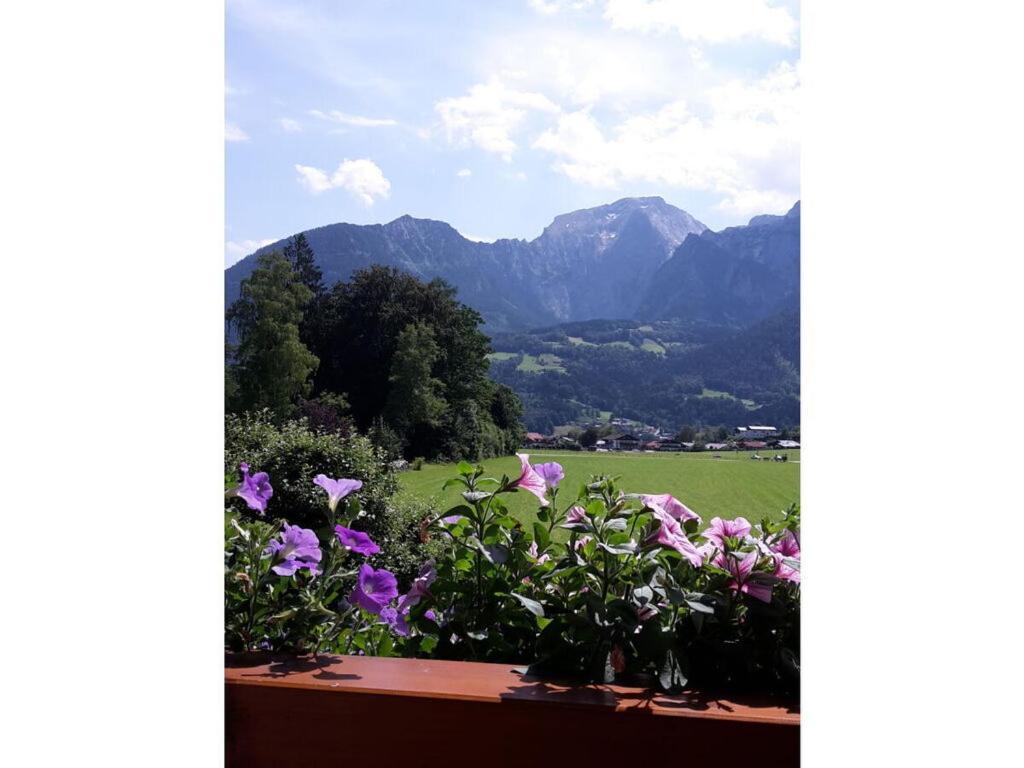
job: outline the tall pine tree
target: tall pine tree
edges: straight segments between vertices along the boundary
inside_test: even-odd
[[[240,297],[228,310],[228,320],[236,329],[239,340],[231,373],[237,385],[236,398],[239,411],[267,407],[282,417],[291,412],[297,397],[309,391],[310,379],[318,364],[318,359],[299,339],[299,326],[303,317],[303,309],[313,296],[311,290],[298,279],[288,260],[279,253],[273,252],[260,256],[257,269],[242,284]]]

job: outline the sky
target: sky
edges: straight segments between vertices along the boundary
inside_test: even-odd
[[[404,214],[447,221],[469,239],[535,238],[555,215],[628,197],[659,195],[715,229],[747,222],[754,214],[786,212],[799,197],[799,2],[787,0],[345,0],[313,2],[228,0],[226,32],[226,267],[268,242],[335,222],[384,223]]]

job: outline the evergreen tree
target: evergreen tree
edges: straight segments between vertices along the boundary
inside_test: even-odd
[[[311,299],[311,292],[297,277],[289,263],[280,253],[274,252],[260,256],[257,269],[242,284],[240,298],[228,309],[228,321],[235,327],[239,341],[235,355],[234,378],[237,383],[237,400],[241,411],[267,407],[282,417],[290,412],[297,397],[308,392],[311,376],[317,367],[318,359],[300,340],[299,328],[303,315],[303,308]]]
[[[324,291],[322,271],[316,264],[313,251],[303,233],[294,236],[284,247],[282,252],[294,271],[299,281],[309,289],[312,295],[311,299],[320,296]]]

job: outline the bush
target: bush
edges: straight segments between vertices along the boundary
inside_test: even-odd
[[[430,524],[437,515],[437,510],[430,503],[400,495],[388,503],[383,523],[377,527],[374,539],[381,548],[381,552],[373,557],[372,562],[377,567],[384,567],[396,575],[400,583],[410,582],[424,563],[441,555],[443,550],[435,531],[431,531]]]
[[[416,457],[411,464],[411,469],[417,471],[421,471],[424,465],[425,461],[425,457]]]
[[[325,525],[324,491],[313,483],[313,477],[322,473],[332,478],[344,477],[359,480],[364,484],[359,493],[363,514],[356,525],[372,534],[387,526],[388,503],[397,489],[397,482],[381,451],[373,446],[367,438],[354,434],[348,437],[311,430],[306,420],[288,421],[276,425],[268,410],[254,413],[227,416],[225,426],[225,471],[230,484],[236,483],[239,463],[246,462],[256,471],[268,472],[272,480],[273,495],[270,507],[274,515],[306,528],[319,528]],[[239,501],[234,501],[235,508],[250,516],[254,515]]]

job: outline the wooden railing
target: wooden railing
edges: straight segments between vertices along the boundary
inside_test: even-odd
[[[480,766],[588,766],[615,765],[666,768],[679,765],[736,766],[795,766],[799,764],[799,712],[775,703],[724,700],[696,693],[669,696],[646,689],[604,685],[562,685],[517,674],[510,665],[409,659],[322,656],[317,659],[231,659],[226,670],[226,755],[229,768],[304,766]]]

